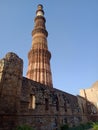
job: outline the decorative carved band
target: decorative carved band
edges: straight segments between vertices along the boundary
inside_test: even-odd
[[[42,16],[37,16],[34,21],[35,23],[37,19],[38,20],[43,19],[45,23],[46,21],[46,19]]]
[[[37,28],[32,31],[32,36],[35,34],[40,33],[44,33],[47,38],[48,34],[47,30],[41,28]]]
[[[33,55],[39,55],[37,54],[44,56],[44,57],[48,57],[50,59],[51,58],[51,54],[48,50],[40,49],[35,49],[31,50],[28,54],[28,58],[29,57]]]
[[[36,69],[38,68],[30,70],[29,69],[28,74],[31,73],[37,72],[41,72],[45,73],[45,72],[51,75],[51,72],[49,70],[43,69]]]

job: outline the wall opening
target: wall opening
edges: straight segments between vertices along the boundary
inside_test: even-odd
[[[59,102],[57,97],[56,104],[56,110],[59,111]]]
[[[35,106],[36,100],[35,95],[32,95],[31,93],[30,97],[29,108],[31,109],[35,109],[36,105]]]
[[[67,111],[67,106],[65,101],[64,103],[64,109],[66,113]]]
[[[46,97],[45,100],[45,110],[49,110],[49,101]]]

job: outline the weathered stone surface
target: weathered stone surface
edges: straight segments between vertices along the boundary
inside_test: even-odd
[[[92,115],[90,117],[92,121],[93,118],[94,122],[96,120],[98,120],[98,115],[97,117],[98,111],[98,81],[96,81],[90,88],[86,89],[81,89],[80,91],[80,95],[87,101],[89,102],[87,104],[86,102],[86,107],[88,111],[89,115]]]
[[[86,123],[87,119],[86,116],[80,116],[83,114],[82,109],[83,108],[79,106],[78,99],[77,97],[62,91],[55,89],[49,89],[48,87],[34,81],[24,78],[23,79],[21,99],[21,113],[24,113],[24,116],[21,116],[19,120],[21,123],[21,124],[25,123],[30,124],[38,130],[42,130],[46,129],[47,130],[59,128],[61,124],[66,124],[67,122],[70,126],[77,125],[81,122],[82,123],[84,122],[84,118]],[[35,97],[35,109],[29,108],[30,100],[30,95],[34,95]],[[48,104],[46,101],[47,98]],[[86,112],[85,110],[84,113]],[[81,105],[81,102],[80,103]]]
[[[20,97],[21,93],[22,79],[23,63],[23,61],[14,53],[11,52],[9,53],[4,57],[6,58],[1,59],[0,62],[0,119],[2,122],[2,124],[0,124],[0,128],[4,127],[3,129],[7,130],[7,126],[9,130],[10,127],[10,130],[11,130],[11,124],[13,124],[13,121],[15,125],[16,121],[17,123],[17,120],[14,121],[13,118],[13,116],[17,115],[20,109]],[[5,118],[6,117],[8,118]]]

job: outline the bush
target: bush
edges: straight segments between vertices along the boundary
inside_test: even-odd
[[[94,123],[93,124],[93,130],[98,130],[98,122]]]
[[[92,124],[93,123],[89,122],[85,124],[80,124],[80,125],[69,128],[68,130],[86,130],[90,128],[92,128]],[[98,129],[97,128],[97,130],[98,130]]]
[[[63,125],[62,125],[60,129],[63,130],[68,130],[68,128],[69,128],[67,124]]]
[[[34,129],[27,125],[20,125],[22,126],[18,126],[15,130],[34,130]]]
[[[85,129],[87,129],[92,128],[92,124],[94,123],[90,122],[87,122],[85,125]]]

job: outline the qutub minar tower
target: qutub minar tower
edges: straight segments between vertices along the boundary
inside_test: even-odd
[[[38,8],[36,12],[35,23],[34,30],[33,28],[32,35],[32,47],[28,54],[29,63],[28,65],[27,78],[23,76],[23,61],[19,56],[12,52],[7,53],[5,57],[2,59],[0,59],[0,130],[13,130],[17,128],[17,126],[23,125],[28,125],[36,130],[57,130],[61,129],[61,126],[65,126],[73,127],[90,122],[98,121],[98,81],[93,84],[91,88],[85,89],[81,89],[80,91],[80,95],[76,96],[53,87],[52,80],[52,76],[50,66],[51,53],[48,51],[47,40],[48,33],[45,26],[45,21],[43,7],[42,5],[38,5]]]
[[[51,54],[48,50],[47,39],[48,33],[46,29],[45,24],[46,20],[44,16],[43,6],[40,3],[38,6],[37,12],[36,10],[35,24],[34,28],[32,32],[32,45],[31,49],[28,54],[28,58],[29,62],[28,66],[27,77],[28,78],[41,83],[50,87],[53,87],[52,81],[52,77],[50,65]]]

